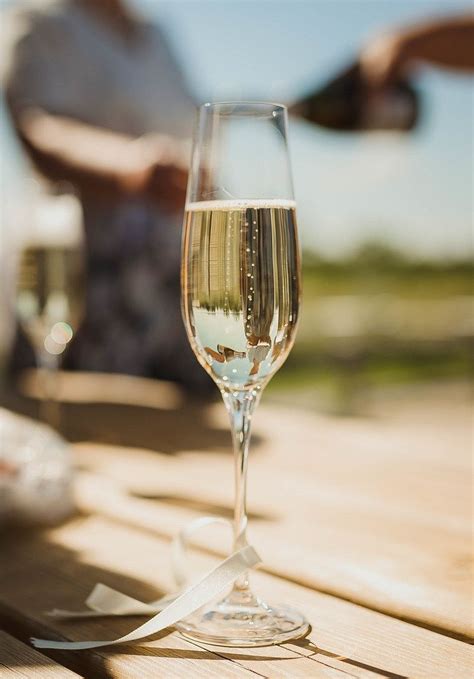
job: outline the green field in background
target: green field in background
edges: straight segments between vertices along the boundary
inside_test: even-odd
[[[303,311],[297,341],[285,365],[268,385],[268,393],[280,400],[291,400],[297,394],[319,390],[328,394],[335,410],[350,411],[360,392],[380,386],[450,378],[466,378],[472,374],[472,333],[465,329],[474,308],[472,303],[474,266],[470,260],[438,262],[416,261],[382,244],[368,243],[344,260],[332,261],[307,253],[303,258]],[[398,312],[405,320],[397,333],[383,332],[367,323],[352,337],[332,337],[316,321],[319,306],[325,301],[329,306],[343,297],[364,303],[379,299],[389,306],[396,303]],[[442,317],[436,317],[438,307],[445,313],[452,307],[449,317],[445,324]],[[409,327],[417,324],[418,331],[415,339]],[[433,326],[437,327],[436,336],[431,335]],[[435,317],[423,317],[428,313]]]
[[[445,297],[455,295],[472,295],[474,291],[474,266],[471,257],[461,260],[448,260],[444,262],[413,259],[384,244],[374,243],[366,243],[345,259],[331,260],[319,257],[313,253],[303,253],[302,262],[304,299],[310,299],[316,295],[392,293],[408,297]]]

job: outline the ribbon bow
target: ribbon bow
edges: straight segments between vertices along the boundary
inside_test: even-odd
[[[147,604],[100,583],[96,585],[86,600],[87,611],[72,611],[57,609],[48,612],[49,616],[65,618],[86,618],[104,616],[154,615],[151,619],[129,633],[115,640],[74,642],[49,640],[32,638],[31,643],[38,648],[81,650],[90,649],[110,645],[116,645],[140,640],[173,625],[196,611],[226,589],[246,571],[258,565],[262,561],[252,546],[246,546],[234,552],[194,584],[186,587],[189,580],[186,567],[186,550],[191,537],[198,530],[208,525],[220,523],[232,528],[231,522],[223,518],[206,516],[195,520],[182,529],[173,542],[171,555],[173,576],[179,591]]]

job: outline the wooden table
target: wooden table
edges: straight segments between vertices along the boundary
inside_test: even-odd
[[[141,644],[84,652],[34,651],[28,644],[29,635],[61,639],[115,638],[134,628],[143,618],[118,618],[66,621],[46,617],[44,611],[54,606],[78,609],[95,583],[102,582],[145,601],[154,599],[172,587],[169,563],[169,540],[190,520],[203,513],[231,517],[233,497],[232,462],[226,416],[220,403],[204,408],[187,403],[173,386],[126,378],[89,379],[85,376],[70,376],[61,383],[64,432],[72,442],[77,469],[77,515],[63,525],[45,530],[5,531],[0,550],[0,618],[4,632],[0,637],[0,677],[172,678],[223,677],[315,678],[458,679],[472,677],[474,661],[468,641],[472,632],[470,423],[462,404],[435,405],[408,415],[367,419],[336,419],[262,404],[255,419],[255,444],[251,453],[249,483],[250,537],[265,563],[252,577],[255,590],[270,601],[290,603],[305,612],[313,627],[309,638],[280,646],[254,649],[229,649],[190,643],[171,630]],[[228,550],[227,536],[216,527],[198,536],[193,560],[197,568],[208,569]],[[32,410],[34,400],[9,402],[12,407]],[[34,395],[34,383],[25,386]]]

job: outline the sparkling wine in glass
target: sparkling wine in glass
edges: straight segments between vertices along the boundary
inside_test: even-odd
[[[220,390],[230,418],[235,460],[234,550],[247,546],[246,481],[251,419],[264,387],[284,362],[294,342],[299,310],[300,288],[300,262],[292,181],[287,148],[287,116],[285,107],[276,104],[252,102],[225,102],[201,106],[195,135],[184,225],[182,260],[182,297],[183,315],[190,343],[199,362],[212,377]],[[255,646],[279,643],[306,634],[309,624],[298,611],[265,603],[251,591],[246,574],[235,582],[233,589],[222,601],[212,603],[177,625],[181,633],[190,638],[226,646]]]
[[[40,376],[40,418],[56,429],[59,425],[59,408],[56,398],[58,369],[63,354],[78,328],[83,309],[84,277],[84,259],[82,234],[76,213],[76,199],[70,195],[43,201],[37,215],[38,223],[36,229],[24,239],[20,252],[17,277],[16,300],[17,316],[33,347]]]

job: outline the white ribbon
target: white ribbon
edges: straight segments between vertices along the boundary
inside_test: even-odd
[[[194,584],[183,591],[172,595],[168,595],[148,604],[142,602],[110,588],[100,583],[95,586],[85,603],[91,611],[71,611],[56,609],[47,613],[53,617],[72,618],[84,618],[114,615],[155,615],[151,619],[126,635],[114,640],[78,642],[56,641],[32,638],[31,643],[38,648],[81,650],[125,643],[142,639],[175,624],[182,619],[190,615],[210,601],[228,587],[245,572],[259,564],[262,561],[252,546],[246,546],[232,554]],[[200,517],[186,526],[175,539],[172,546],[172,564],[174,577],[178,587],[182,588],[188,579],[185,569],[185,551],[191,536],[202,527],[217,523],[232,526],[230,521],[216,517]]]

